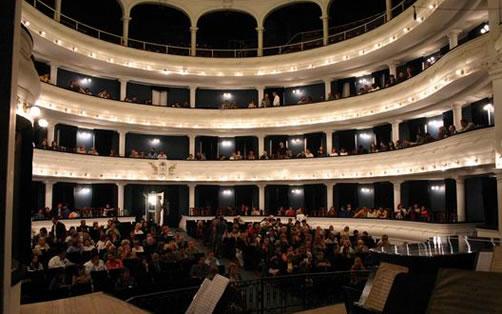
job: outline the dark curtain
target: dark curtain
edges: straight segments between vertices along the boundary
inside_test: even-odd
[[[112,207],[117,207],[117,191],[118,189],[116,184],[92,184],[92,196],[91,207],[96,208],[103,208],[108,204]]]
[[[236,151],[240,149],[241,155],[246,156],[251,151],[255,152],[255,157],[258,153],[258,140],[256,137],[252,136],[247,136],[243,137],[236,137],[235,140],[235,145]]]
[[[97,129],[94,130],[95,142],[95,148],[99,154],[99,155],[104,156],[110,156],[112,149],[116,153],[118,153],[118,143],[119,137],[117,132],[109,130],[103,130]]]
[[[323,184],[313,184],[309,185],[304,185],[304,207],[307,214],[311,213],[313,211],[317,211],[322,208],[326,209],[327,203],[326,197],[327,193],[327,187]]]
[[[358,184],[354,183],[340,183],[335,185],[334,192],[334,203],[336,208],[339,209],[342,207],[346,207],[350,203],[353,209],[359,207],[358,196]]]
[[[199,136],[195,138],[196,145],[195,149],[196,153],[202,152],[206,156],[207,160],[216,160],[218,157],[218,137],[200,136]]]
[[[215,213],[219,207],[219,193],[220,187],[215,185],[198,185],[195,189],[195,204],[196,208],[210,208],[211,213]]]
[[[455,180],[451,179],[446,179],[445,182],[445,216],[449,221],[449,217],[452,217],[452,214],[456,214],[457,202],[456,197],[457,193],[456,188],[456,184]]]
[[[45,185],[43,182],[37,181],[33,181],[32,184],[32,191],[33,195],[32,200],[32,206],[31,208],[33,212],[36,212],[37,210],[45,207]]]
[[[265,145],[265,149],[269,154],[269,155],[273,154],[273,155],[277,154],[278,149],[279,147],[279,143],[281,142],[285,144],[285,146],[288,141],[288,136],[286,135],[269,135],[271,136],[266,136],[264,140]]]
[[[402,126],[407,128],[408,130],[408,138],[403,138],[403,139],[415,142],[419,133],[424,134],[425,134],[425,130],[426,118],[421,118],[417,119],[409,120],[401,124]]]
[[[326,135],[321,132],[317,132],[319,133],[314,133],[306,134],[305,137],[307,141],[307,149],[309,149],[315,156],[319,155],[317,153],[320,147],[323,147],[323,151],[326,152]]]
[[[391,141],[392,125],[390,124],[385,124],[383,125],[377,126],[373,128],[373,132],[375,135],[377,145],[378,145],[383,142],[383,143],[387,144]]]
[[[58,203],[66,204],[69,208],[74,208],[75,204],[74,191],[76,184],[74,183],[58,182],[53,185],[53,202],[52,200],[53,207],[56,207]]]
[[[259,205],[258,200],[258,187],[253,185],[246,185],[244,186],[235,186],[234,190],[235,196],[235,208],[239,208],[241,205],[245,205],[251,207],[257,207],[257,209]]]
[[[56,136],[57,140],[56,141],[60,147],[64,147],[65,148],[69,151],[73,151],[76,149],[77,143],[77,132],[78,128],[77,127],[61,124],[56,124],[55,128]]]
[[[277,214],[279,208],[282,207],[286,208],[289,207],[289,186],[283,185],[269,185],[271,186],[266,186],[265,191],[266,208],[269,212],[266,214]]]
[[[429,185],[429,181],[408,181],[403,183],[401,187],[402,197],[402,202],[403,206],[408,207],[412,206],[417,203],[420,206],[424,206],[429,209],[431,204],[430,205]]]
[[[352,130],[345,130],[341,131],[335,131],[333,138],[334,143],[334,147],[339,151],[343,148],[349,153],[355,150],[355,137],[356,131]]]
[[[393,188],[393,184],[389,182],[378,182],[374,184],[374,203],[375,207],[379,208],[380,207],[391,209],[393,209],[394,205],[393,204],[394,193]]]

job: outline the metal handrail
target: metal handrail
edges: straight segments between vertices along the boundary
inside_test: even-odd
[[[55,9],[44,3],[40,0],[24,0],[43,13],[45,11],[51,14],[53,19],[59,23],[85,34],[96,38],[117,44],[124,45],[124,38],[122,36],[105,31],[80,22],[59,12],[58,14]],[[331,44],[349,39],[358,36],[386,23],[387,19],[385,12],[358,21],[370,20],[362,24],[328,36],[328,43]],[[129,37],[127,46],[132,48],[168,54],[181,55],[191,55],[191,47],[162,44],[134,39]],[[263,55],[274,55],[306,50],[323,46],[323,36],[305,41],[274,46],[263,47]],[[231,57],[236,58],[257,56],[257,48],[231,49],[224,49],[202,48],[196,47],[196,56],[213,57]],[[391,9],[392,12],[397,11],[401,13],[417,0],[403,0]],[[322,34],[322,30],[316,30],[295,34],[292,38],[300,34],[304,34],[318,32]],[[336,27],[342,27],[359,22],[357,21],[342,25]],[[58,22],[55,15],[60,17]]]

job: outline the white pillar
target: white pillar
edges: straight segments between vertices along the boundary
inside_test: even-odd
[[[262,134],[260,134],[256,137],[258,137],[258,158],[262,155],[265,149],[265,145],[264,140],[265,136]],[[268,152],[269,156],[271,152]]]
[[[124,190],[125,184],[123,183],[117,183],[117,202],[116,206],[118,213],[119,217],[120,216],[124,215],[124,209],[125,211],[124,204]]]
[[[454,125],[456,130],[460,130],[462,128],[461,124],[462,116],[462,103],[456,103],[452,105],[453,121]]]
[[[332,91],[331,90],[331,79],[326,79],[324,80],[325,94],[324,99],[327,100],[329,99],[329,95],[330,95]]]
[[[256,28],[258,39],[258,45],[257,52],[257,56],[263,56],[263,37],[264,27],[262,26],[260,26]]]
[[[386,20],[387,22],[391,20],[392,18],[392,0],[386,0]]]
[[[502,65],[499,65],[490,70],[490,74],[492,81],[493,104],[494,108],[493,119],[495,123],[495,138],[494,138],[496,157],[496,168],[501,170],[502,166],[502,102]],[[502,204],[502,197],[499,202]],[[500,220],[500,214],[499,217]]]
[[[60,22],[61,10],[62,4],[62,0],[56,0],[55,3],[54,20],[58,22]]]
[[[464,182],[464,178],[462,177],[457,177],[455,178],[456,184],[456,191],[457,213],[457,222],[465,222],[466,218],[465,203],[465,195]]]
[[[191,108],[195,108],[196,104],[196,93],[197,87],[192,85],[192,86],[189,87],[190,91],[190,106]]]
[[[497,193],[498,211],[498,230],[501,236],[502,236],[502,174],[498,173],[496,177],[497,183]]]
[[[193,183],[189,184],[188,183],[189,193],[189,209],[194,209],[195,207],[195,186],[197,186]],[[194,214],[190,212],[189,214],[191,215]]]
[[[189,134],[189,154],[191,154],[195,159],[195,147],[196,149],[195,140],[196,136],[195,134],[191,134],[190,136]]]
[[[458,29],[453,29],[447,34],[449,42],[449,49],[451,50],[458,46],[458,40],[460,33],[461,35],[462,30]]]
[[[332,135],[333,137],[333,130],[331,129],[329,129],[325,131],[326,137],[326,154],[328,155],[331,153],[333,145],[333,140]]]
[[[122,43],[124,46],[128,46],[129,29],[129,25],[131,18],[130,16],[125,16],[121,19],[123,23],[123,34]]]
[[[329,35],[329,17],[328,15],[324,15],[319,18],[322,20],[323,28],[323,44],[324,46],[328,45]]]
[[[126,157],[126,134],[128,133],[123,130],[119,130],[119,153],[118,151],[119,156]]]
[[[259,190],[259,194],[258,199],[259,197],[259,209],[262,210],[263,210],[264,214],[267,214],[265,207],[265,189],[266,185],[264,184],[259,184],[258,186]]]
[[[127,96],[127,84],[128,80],[126,79],[119,79],[120,85],[120,99],[118,100],[124,101]]]
[[[50,81],[49,79],[50,84],[55,85],[57,85],[57,79],[58,69],[58,65],[53,63],[50,63]]]
[[[394,143],[395,144],[399,139],[399,126],[401,122],[402,121],[394,121],[392,124],[392,140]]]
[[[54,121],[46,120],[48,121],[47,132],[47,144],[50,145],[55,139],[55,126],[53,122]]]
[[[53,207],[53,203],[52,205],[53,199],[53,188],[54,182],[50,181],[45,181],[45,204],[44,206],[50,209],[54,208]]]
[[[258,101],[256,105],[258,106],[256,107],[261,107],[261,103],[263,98],[264,98],[264,89],[266,89],[262,86],[260,86],[256,87],[256,88],[258,92]]]
[[[401,203],[401,187],[402,181],[393,181],[393,189],[394,211]]]
[[[191,48],[190,55],[192,56],[196,56],[197,41],[196,36],[197,36],[197,32],[198,28],[196,26],[192,26],[191,28],[190,26],[191,36]]]
[[[388,65],[389,71],[389,75],[391,75],[397,78],[397,66],[399,65],[399,61],[390,61]]]
[[[327,184],[326,182],[327,190],[327,208],[325,209],[329,210],[332,207],[334,206],[333,194],[334,188],[334,183],[332,182],[328,182]]]

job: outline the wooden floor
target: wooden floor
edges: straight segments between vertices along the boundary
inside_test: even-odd
[[[81,296],[52,301],[21,305],[21,314],[92,314],[96,313],[113,314],[140,314],[149,313],[122,301],[100,292]]]
[[[338,305],[329,306],[310,310],[295,313],[298,314],[345,314],[347,313],[344,304],[336,304]]]

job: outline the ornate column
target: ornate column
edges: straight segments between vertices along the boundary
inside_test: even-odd
[[[54,63],[51,62],[50,65],[50,78],[49,82],[53,85],[57,85],[57,79],[58,69],[58,65]]]
[[[120,80],[119,78],[120,86],[120,100],[123,101],[127,96],[127,84],[128,80],[126,79],[121,78]]]
[[[124,190],[125,184],[120,182],[116,184],[117,186],[117,202],[116,206],[118,211],[118,215],[122,216],[124,213],[125,208],[124,207]]]
[[[189,185],[188,183],[189,193],[189,215],[193,215],[193,212],[190,210],[195,208],[195,183],[190,183]]]
[[[45,186],[45,204],[44,206],[50,209],[54,208],[53,207],[53,203],[52,205],[53,199],[53,188],[54,182],[52,181],[46,181],[44,182]]]
[[[264,27],[262,26],[260,26],[256,28],[258,38],[257,43],[258,41],[257,56],[263,56],[263,37]]]
[[[328,210],[332,207],[334,206],[334,201],[333,197],[334,187],[335,183],[329,181],[326,183],[327,191],[327,199],[326,197],[327,202],[327,206],[326,210]]]
[[[401,122],[402,121],[398,120],[392,123],[392,140],[395,144],[399,139],[399,126]]]
[[[327,100],[328,100],[329,96],[330,95],[332,91],[331,90],[331,79],[327,78],[328,79],[324,79],[325,95],[324,99]]]
[[[392,18],[392,0],[386,0],[386,20],[387,22],[391,20]]]
[[[47,120],[48,124],[47,129],[47,137],[46,139],[49,146],[54,140],[55,142],[55,126],[53,121],[51,120]]]
[[[258,134],[258,154],[257,158],[259,158],[263,153],[265,149],[265,145],[264,140],[265,137],[264,134]],[[272,152],[268,152],[269,154]]]
[[[397,77],[397,66],[399,65],[399,61],[394,60],[390,62],[389,62],[388,66],[389,70],[389,75],[393,75],[396,79]]]
[[[55,6],[54,17],[53,17],[55,21],[60,22],[61,10],[62,4],[62,0],[55,0]]]
[[[397,180],[396,181],[392,181],[393,185],[393,189],[394,211],[401,203],[401,185],[403,182],[404,181]]]
[[[191,36],[191,46],[190,55],[192,56],[196,56],[197,41],[196,36],[197,38],[197,33],[198,27],[194,26],[192,26],[191,28],[190,26]]]
[[[133,19],[129,16],[123,16],[121,19],[123,23],[123,34],[122,43],[124,46],[128,46],[129,27],[130,20]]]
[[[455,178],[456,184],[456,191],[457,213],[457,222],[465,222],[466,218],[465,205],[465,195],[464,182],[464,178],[462,177],[457,177]]]
[[[189,154],[191,154],[194,158],[195,156],[195,147],[196,149],[195,141],[196,135],[194,134],[190,134],[189,137]]]
[[[191,108],[195,108],[196,104],[196,93],[197,87],[193,85],[192,85],[189,87],[190,91],[190,106]]]
[[[449,44],[449,49],[451,50],[458,46],[458,38],[462,31],[461,29],[454,29],[450,31],[447,36],[448,36]]]
[[[319,18],[322,20],[323,28],[323,44],[324,46],[328,45],[329,37],[329,17],[326,13]]]
[[[261,211],[262,209],[264,213],[266,213],[265,204],[265,189],[266,185],[263,183],[259,184],[258,183],[259,193],[259,208]]]
[[[326,152],[327,154],[331,153],[333,145],[333,130],[331,129],[329,129],[325,131],[326,137]]]
[[[260,107],[261,106],[261,102],[264,96],[264,90],[265,90],[264,86],[260,86],[256,87],[256,88],[258,92],[258,101],[256,105],[258,106],[256,107]]]
[[[119,153],[118,151],[119,156],[126,157],[126,136],[127,132],[123,130],[119,130]]]
[[[453,120],[456,130],[460,130],[462,128],[461,124],[462,116],[462,109],[463,103],[456,103],[452,105]]]

